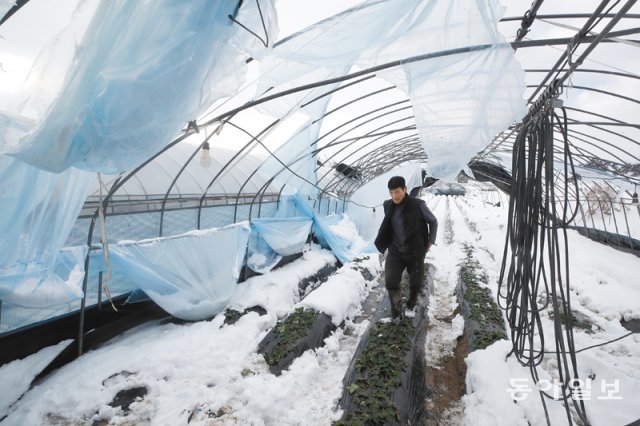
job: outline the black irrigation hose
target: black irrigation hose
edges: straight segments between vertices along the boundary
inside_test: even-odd
[[[537,113],[531,114],[520,128],[514,146],[512,168],[512,179],[508,226],[499,281],[498,303],[505,311],[511,331],[512,350],[521,365],[529,367],[533,380],[538,381],[537,367],[544,359],[545,338],[540,314],[550,305],[553,310],[555,351],[559,378],[562,384],[562,398],[569,424],[573,424],[570,403],[582,424],[589,425],[583,400],[573,400],[570,387],[579,379],[573,333],[569,286],[569,256],[566,227],[577,216],[578,200],[574,200],[574,207],[570,208],[568,196],[561,200],[556,193],[557,179],[563,179],[564,195],[568,192],[571,179],[577,190],[574,166],[567,134],[567,119],[564,111],[562,120],[553,110],[552,105],[555,94],[551,92]],[[554,170],[553,122],[554,116],[562,134],[564,169],[558,173]],[[541,390],[540,395],[548,425],[551,425],[545,399],[554,399],[551,395]],[[579,392],[578,386],[573,386],[574,390]],[[564,251],[564,263],[561,255]]]

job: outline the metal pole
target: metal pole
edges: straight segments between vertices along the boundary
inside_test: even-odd
[[[103,277],[103,273],[102,269],[99,273],[98,286],[98,310],[102,310],[102,297]]]
[[[611,213],[613,218],[614,224],[616,231],[617,236],[619,245],[622,245],[622,242],[619,229],[618,230],[617,221],[615,215],[615,209],[612,201],[610,197],[609,200],[611,208]]]
[[[622,210],[624,215],[626,225],[627,229],[627,234],[631,240],[631,235],[628,220],[626,213],[626,209],[625,205],[623,201],[621,201]]]

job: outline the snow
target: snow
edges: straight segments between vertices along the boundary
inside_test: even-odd
[[[302,261],[298,261],[264,275],[252,278],[238,285],[229,303],[229,308],[239,311],[258,305],[264,308],[278,317],[284,317],[298,301],[298,284],[302,279],[315,273],[323,267],[336,262],[335,258],[329,251],[316,249],[304,253]]]
[[[323,312],[332,317],[332,321],[335,325],[339,325],[346,318],[353,318],[361,311],[360,307],[363,300],[371,289],[367,287],[367,283],[356,267],[350,267],[343,270],[341,274],[332,277],[325,283],[317,289],[310,293],[299,305],[308,308]],[[371,271],[376,271],[377,275],[380,271],[380,263],[377,255],[362,257],[362,265]]]
[[[437,320],[451,314],[455,306],[453,293],[457,284],[457,265],[463,257],[462,245],[466,243],[474,247],[474,256],[484,267],[492,294],[497,297],[499,271],[504,247],[509,202],[498,192],[492,193],[489,187],[471,182],[465,186],[468,194],[464,197],[425,196],[426,202],[438,218],[441,227],[436,244],[427,256],[427,261],[435,266],[435,280],[429,315]],[[570,257],[570,289],[572,309],[588,318],[594,325],[590,331],[574,328],[575,345],[577,350],[614,339],[628,333],[618,320],[637,318],[640,311],[640,290],[633,272],[640,270],[640,258],[593,241],[574,231],[568,231]],[[520,366],[514,355],[504,360],[511,349],[510,340],[497,341],[486,349],[473,352],[467,357],[467,394],[463,397],[460,417],[451,424],[480,425],[547,425],[541,402],[528,368]],[[584,404],[592,425],[624,425],[640,418],[636,400],[640,392],[640,335],[636,334],[611,344],[577,353],[578,376],[583,380],[594,374],[591,396]],[[455,325],[442,322],[427,338],[427,359],[436,362],[456,343],[450,340],[456,335]],[[555,355],[547,355],[538,369],[541,378],[552,382],[558,379]],[[566,424],[566,413],[561,401],[548,401],[547,405],[551,424]],[[544,313],[542,319],[547,351],[555,351],[553,321]],[[517,395],[521,400],[514,403],[510,390],[520,385],[530,389]],[[617,382],[620,391],[611,395],[622,399],[607,399],[606,386],[613,388]]]
[[[12,403],[17,400],[22,394],[28,390],[30,384],[39,372],[43,370],[72,340],[66,340],[55,345],[42,349],[37,353],[20,360],[15,360],[0,367],[0,418],[6,413]]]
[[[0,418],[8,413],[1,425],[108,422],[112,424],[184,424],[190,419],[190,424],[328,425],[342,416],[338,404],[344,375],[368,322],[354,323],[364,300],[382,272],[378,255],[364,255],[338,269],[327,281],[300,300],[298,281],[335,262],[334,255],[313,245],[299,260],[261,276],[254,277],[238,285],[228,307],[241,311],[257,304],[267,309],[266,315],[249,312],[232,325],[223,325],[224,315],[196,323],[152,323],[134,329],[58,370],[15,403],[34,377],[68,342],[0,367]],[[426,256],[434,277],[434,291],[429,296],[429,327],[426,344],[427,364],[435,368],[452,353],[463,330],[463,316],[455,314],[459,264],[465,257],[464,244],[474,246],[474,255],[486,272],[487,286],[496,297],[506,228],[508,203],[505,196],[485,184],[468,183],[466,197],[426,195],[425,200],[441,224],[436,243]],[[640,258],[597,243],[572,231],[569,235],[572,309],[592,322],[592,330],[573,329],[577,350],[627,335],[619,320],[637,318],[640,311],[640,291],[633,273],[640,270]],[[503,339],[482,350],[476,350],[467,356],[466,395],[449,411],[447,425],[547,425],[545,413],[528,368],[520,365],[514,355],[507,356],[511,349],[511,341]],[[591,380],[591,396],[584,402],[591,425],[625,425],[640,418],[636,395],[640,395],[640,335],[635,334],[609,344],[576,353],[579,378]],[[323,347],[303,353],[280,377],[270,373],[263,357],[255,352],[259,343],[277,321],[301,306],[326,312],[339,327],[326,339]],[[142,385],[149,390],[143,399],[131,404],[129,414],[108,405],[118,391]],[[558,379],[556,356],[547,355],[537,369],[542,383],[552,384]],[[566,424],[566,413],[561,401],[546,400],[551,424]],[[553,352],[553,321],[543,312],[542,325],[547,342],[545,350]],[[367,269],[375,279],[366,281],[357,269]]]

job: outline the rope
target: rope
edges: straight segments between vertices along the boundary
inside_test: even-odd
[[[106,226],[103,205],[103,195],[102,191],[104,185],[101,178],[101,174],[97,172],[99,183],[99,196],[98,213],[99,219],[100,235],[106,269],[105,279],[103,283],[103,288],[108,299],[114,311],[118,311],[112,300],[109,284],[111,277],[111,269],[110,264],[108,243],[106,233]]]

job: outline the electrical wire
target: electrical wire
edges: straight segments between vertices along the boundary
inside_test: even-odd
[[[284,162],[259,139],[248,132],[244,129],[236,125],[230,121],[226,123],[232,126],[243,132],[249,136],[266,150],[268,154],[293,175],[301,180],[306,183],[319,190],[321,193],[326,194],[331,197],[337,198],[329,191],[323,188],[319,187],[317,183],[312,182],[299,174],[292,169]],[[365,208],[375,209],[376,208],[382,206],[382,204],[377,205],[373,206],[364,205],[351,200],[343,200],[346,202]]]
[[[570,182],[577,188],[576,174],[568,140],[566,111],[562,111],[563,119],[554,113],[553,103],[558,94],[551,89],[543,101],[539,110],[528,115],[528,119],[521,125],[513,147],[511,193],[508,224],[499,282],[498,303],[505,312],[511,331],[512,349],[509,355],[514,354],[520,364],[529,368],[533,379],[539,381],[537,367],[543,362],[545,354],[545,336],[542,324],[541,314],[548,310],[553,313],[555,352],[559,378],[562,385],[562,398],[569,424],[573,424],[573,413],[577,416],[581,424],[589,424],[583,400],[576,401],[572,396],[574,392],[580,392],[579,386],[572,386],[579,378],[573,334],[570,293],[569,252],[566,226],[573,221],[577,214],[579,201],[576,197],[571,206],[566,195],[561,201],[556,194],[556,182],[559,176],[563,180],[564,194],[568,194]],[[554,169],[554,117],[562,135],[563,169],[557,173]],[[551,425],[546,400],[555,398],[540,389],[540,395],[548,425]]]

